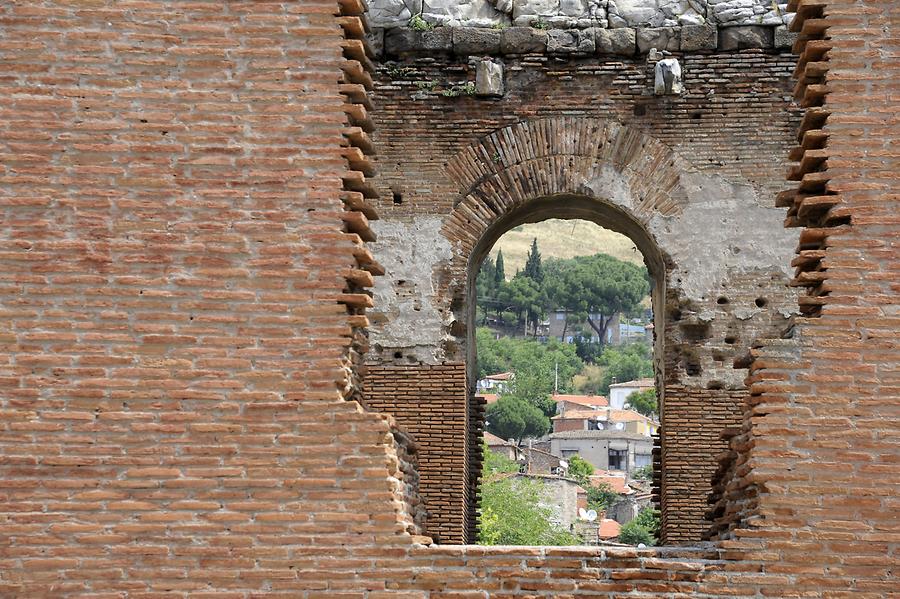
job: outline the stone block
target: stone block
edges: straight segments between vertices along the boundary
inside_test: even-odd
[[[492,29],[462,27],[452,28],[452,42],[454,54],[463,55],[477,55],[498,54],[500,50],[501,31]]]
[[[475,94],[478,96],[503,96],[505,89],[503,75],[503,65],[499,60],[483,59],[478,62],[476,69],[476,83]]]
[[[718,40],[718,33],[715,25],[686,25],[681,28],[681,38],[680,47],[681,51],[713,50],[717,48]]]
[[[556,29],[548,31],[548,41],[547,48],[548,52],[561,54],[572,53],[593,53],[595,49],[595,44],[593,30],[568,30]]]
[[[680,95],[683,90],[682,78],[680,65],[677,59],[673,58],[666,58],[656,62],[655,69],[654,95]]]
[[[448,52],[452,49],[451,36],[451,28],[441,27],[428,31],[418,31],[403,27],[384,30],[384,55],[393,56],[407,54],[437,52]]]
[[[619,28],[615,29],[594,29],[596,52],[603,54],[608,54],[628,56],[633,56],[636,51],[636,37],[635,30],[631,28]]]
[[[680,28],[661,27],[659,28],[648,28],[638,29],[636,35],[637,48],[639,53],[646,53],[655,48],[659,50],[680,51]]]
[[[774,35],[772,27],[752,26],[738,26],[734,27],[723,28],[719,30],[719,48],[723,50],[736,50],[754,48],[772,48],[774,45]]]
[[[370,32],[366,35],[366,38],[369,43],[376,58],[380,58],[384,56],[384,49],[385,29],[373,27]]]
[[[501,44],[500,48],[502,53],[507,54],[541,53],[546,51],[547,47],[548,37],[547,31],[535,29],[530,27],[512,27],[502,31],[501,37]]]
[[[790,32],[787,26],[784,25],[776,27],[774,31],[774,47],[778,49],[791,49],[799,36],[799,33]]]

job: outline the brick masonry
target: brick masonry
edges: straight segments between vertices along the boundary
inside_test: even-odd
[[[351,278],[366,256],[347,225],[348,181],[345,111],[360,116],[340,93],[345,65],[336,3],[190,3],[176,13],[163,4],[23,4],[0,8],[0,51],[4,52],[2,144],[2,393],[0,397],[0,597],[192,597],[230,599],[256,597],[533,597],[691,594],[710,597],[886,597],[896,593],[897,450],[896,243],[897,116],[890,106],[897,82],[895,2],[799,1],[796,26],[806,37],[798,48],[825,87],[807,119],[827,135],[825,160],[808,158],[800,178],[815,172],[838,203],[797,215],[805,237],[796,258],[799,271],[825,273],[802,306],[818,306],[796,322],[792,337],[759,345],[738,436],[732,489],[753,486],[756,498],[742,507],[726,500],[724,512],[741,513],[725,536],[702,548],[604,549],[441,546],[418,534],[414,444],[389,417],[359,408],[352,349],[364,347]],[[304,59],[296,80],[285,76],[283,53]],[[227,141],[246,149],[239,157],[223,152]],[[212,106],[196,100],[204,89],[218,100]],[[291,86],[288,98],[273,92]]]

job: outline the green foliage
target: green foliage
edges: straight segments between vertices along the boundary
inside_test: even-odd
[[[550,428],[550,422],[546,415],[536,406],[518,397],[511,395],[504,395],[487,408],[485,416],[487,423],[487,429],[492,433],[504,439],[513,439],[520,440],[525,437],[538,437],[547,433]]]
[[[580,256],[567,260],[548,262],[544,284],[547,297],[554,307],[566,309],[573,320],[586,322],[599,337],[601,344],[605,342],[607,328],[613,316],[618,313],[631,314],[639,309],[640,303],[650,290],[648,277],[645,269],[604,254],[595,254],[590,256]],[[601,315],[597,318],[590,315]]]
[[[570,477],[576,479],[583,486],[588,484],[588,477],[594,473],[594,467],[591,463],[576,455],[568,458],[568,473]]]
[[[642,543],[648,546],[655,545],[659,527],[660,512],[652,508],[644,508],[635,519],[623,526],[618,537],[620,542],[635,545]]]
[[[425,20],[422,16],[417,14],[417,15],[412,16],[408,23],[408,27],[416,31],[430,31],[434,29],[434,25]]]
[[[584,365],[577,355],[574,346],[553,340],[543,343],[534,340],[503,337],[496,339],[490,329],[480,327],[476,332],[478,378],[499,372],[510,371],[515,372],[515,379],[511,384],[508,394],[523,400],[541,409],[548,417],[555,414],[555,403],[549,398],[553,391],[558,367],[559,388],[562,393],[573,390],[572,380],[575,374],[581,371]]]
[[[546,303],[541,286],[530,278],[518,274],[509,282],[502,285],[497,293],[497,298],[502,304],[516,313],[517,322],[522,322],[524,317],[533,323],[536,319],[544,316]]]
[[[505,270],[502,249],[498,251],[497,257],[495,263],[495,280],[499,287],[500,284],[505,282]]]
[[[537,29],[544,30],[548,28],[549,24],[540,17],[531,22],[532,28]]]
[[[615,492],[608,483],[601,483],[597,486],[591,486],[585,487],[587,494],[587,503],[589,508],[599,512],[606,509],[619,499],[619,494]]]
[[[655,539],[646,529],[636,524],[634,520],[622,526],[618,538],[619,542],[632,545],[644,544],[646,546],[650,546],[655,545]]]
[[[650,417],[655,417],[658,413],[658,406],[655,389],[648,389],[641,391],[636,391],[630,394],[626,399],[627,404],[633,409],[641,414]]]
[[[478,543],[485,545],[569,545],[576,544],[577,540],[573,535],[550,522],[551,508],[540,505],[548,500],[544,485],[538,481],[511,477],[483,485],[481,497],[481,514],[479,518]]]
[[[513,460],[490,450],[487,444],[483,442],[482,447],[483,460],[482,463],[482,480],[487,480],[492,474],[515,472],[519,472],[519,464]]]
[[[534,281],[538,286],[542,283],[544,278],[540,251],[538,250],[537,238],[534,238],[530,249],[528,253],[522,275]]]
[[[609,394],[609,385],[615,382],[623,382],[653,376],[653,367],[650,348],[646,343],[635,343],[619,348],[606,348],[598,361],[604,368],[598,393],[605,395]]]
[[[653,477],[653,465],[647,465],[642,467],[638,468],[633,471],[632,476],[634,479],[641,480],[651,481]]]
[[[445,97],[457,97],[463,95],[474,95],[476,90],[475,83],[470,81],[460,84],[452,85],[440,93]]]

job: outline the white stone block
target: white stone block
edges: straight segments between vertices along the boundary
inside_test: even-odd
[[[667,58],[657,61],[655,68],[654,93],[657,95],[680,95],[683,90],[682,78],[680,65],[677,59],[673,58]]]

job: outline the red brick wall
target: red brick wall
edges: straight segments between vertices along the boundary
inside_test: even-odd
[[[428,517],[425,529],[437,542],[448,543],[475,542],[468,534],[467,520],[475,515],[467,513],[475,499],[470,494],[469,483],[468,414],[466,408],[466,376],[464,363],[428,366],[390,367],[369,367],[365,382],[366,405],[370,410],[392,414],[404,429],[410,433],[417,446],[421,494]]]
[[[350,316],[342,300],[358,249],[343,231],[341,150],[340,39],[332,3],[193,3],[179,7],[148,2],[109,5],[21,4],[0,8],[0,46],[9,75],[2,78],[0,201],[3,253],[0,425],[0,594],[4,597],[342,597],[598,596],[682,594],[717,596],[888,596],[895,591],[897,454],[896,293],[896,115],[884,106],[895,96],[896,8],[892,0],[828,4],[828,153],[826,194],[840,197],[834,225],[804,221],[806,242],[827,239],[820,249],[827,279],[818,316],[799,322],[793,341],[798,353],[790,363],[757,362],[745,419],[752,443],[746,454],[749,482],[760,487],[760,500],[731,538],[710,549],[493,548],[424,546],[415,532],[409,491],[411,454],[389,418],[362,411],[342,398],[352,393]],[[304,67],[296,80],[284,72],[301,57]],[[244,149],[240,156],[224,152],[232,143]]]
[[[290,588],[292,593],[323,588],[323,575],[309,576],[307,550],[314,542],[334,546],[315,552],[335,560],[358,554],[353,539],[384,539],[416,530],[403,505],[392,503],[405,481],[387,417],[363,413],[344,397],[355,397],[354,330],[362,321],[358,285],[367,281],[354,256],[365,250],[344,226],[361,215],[344,210],[342,179],[353,179],[346,160],[343,39],[335,2],[19,2],[0,5],[0,112],[0,565],[0,597],[244,596],[248,593]]]

